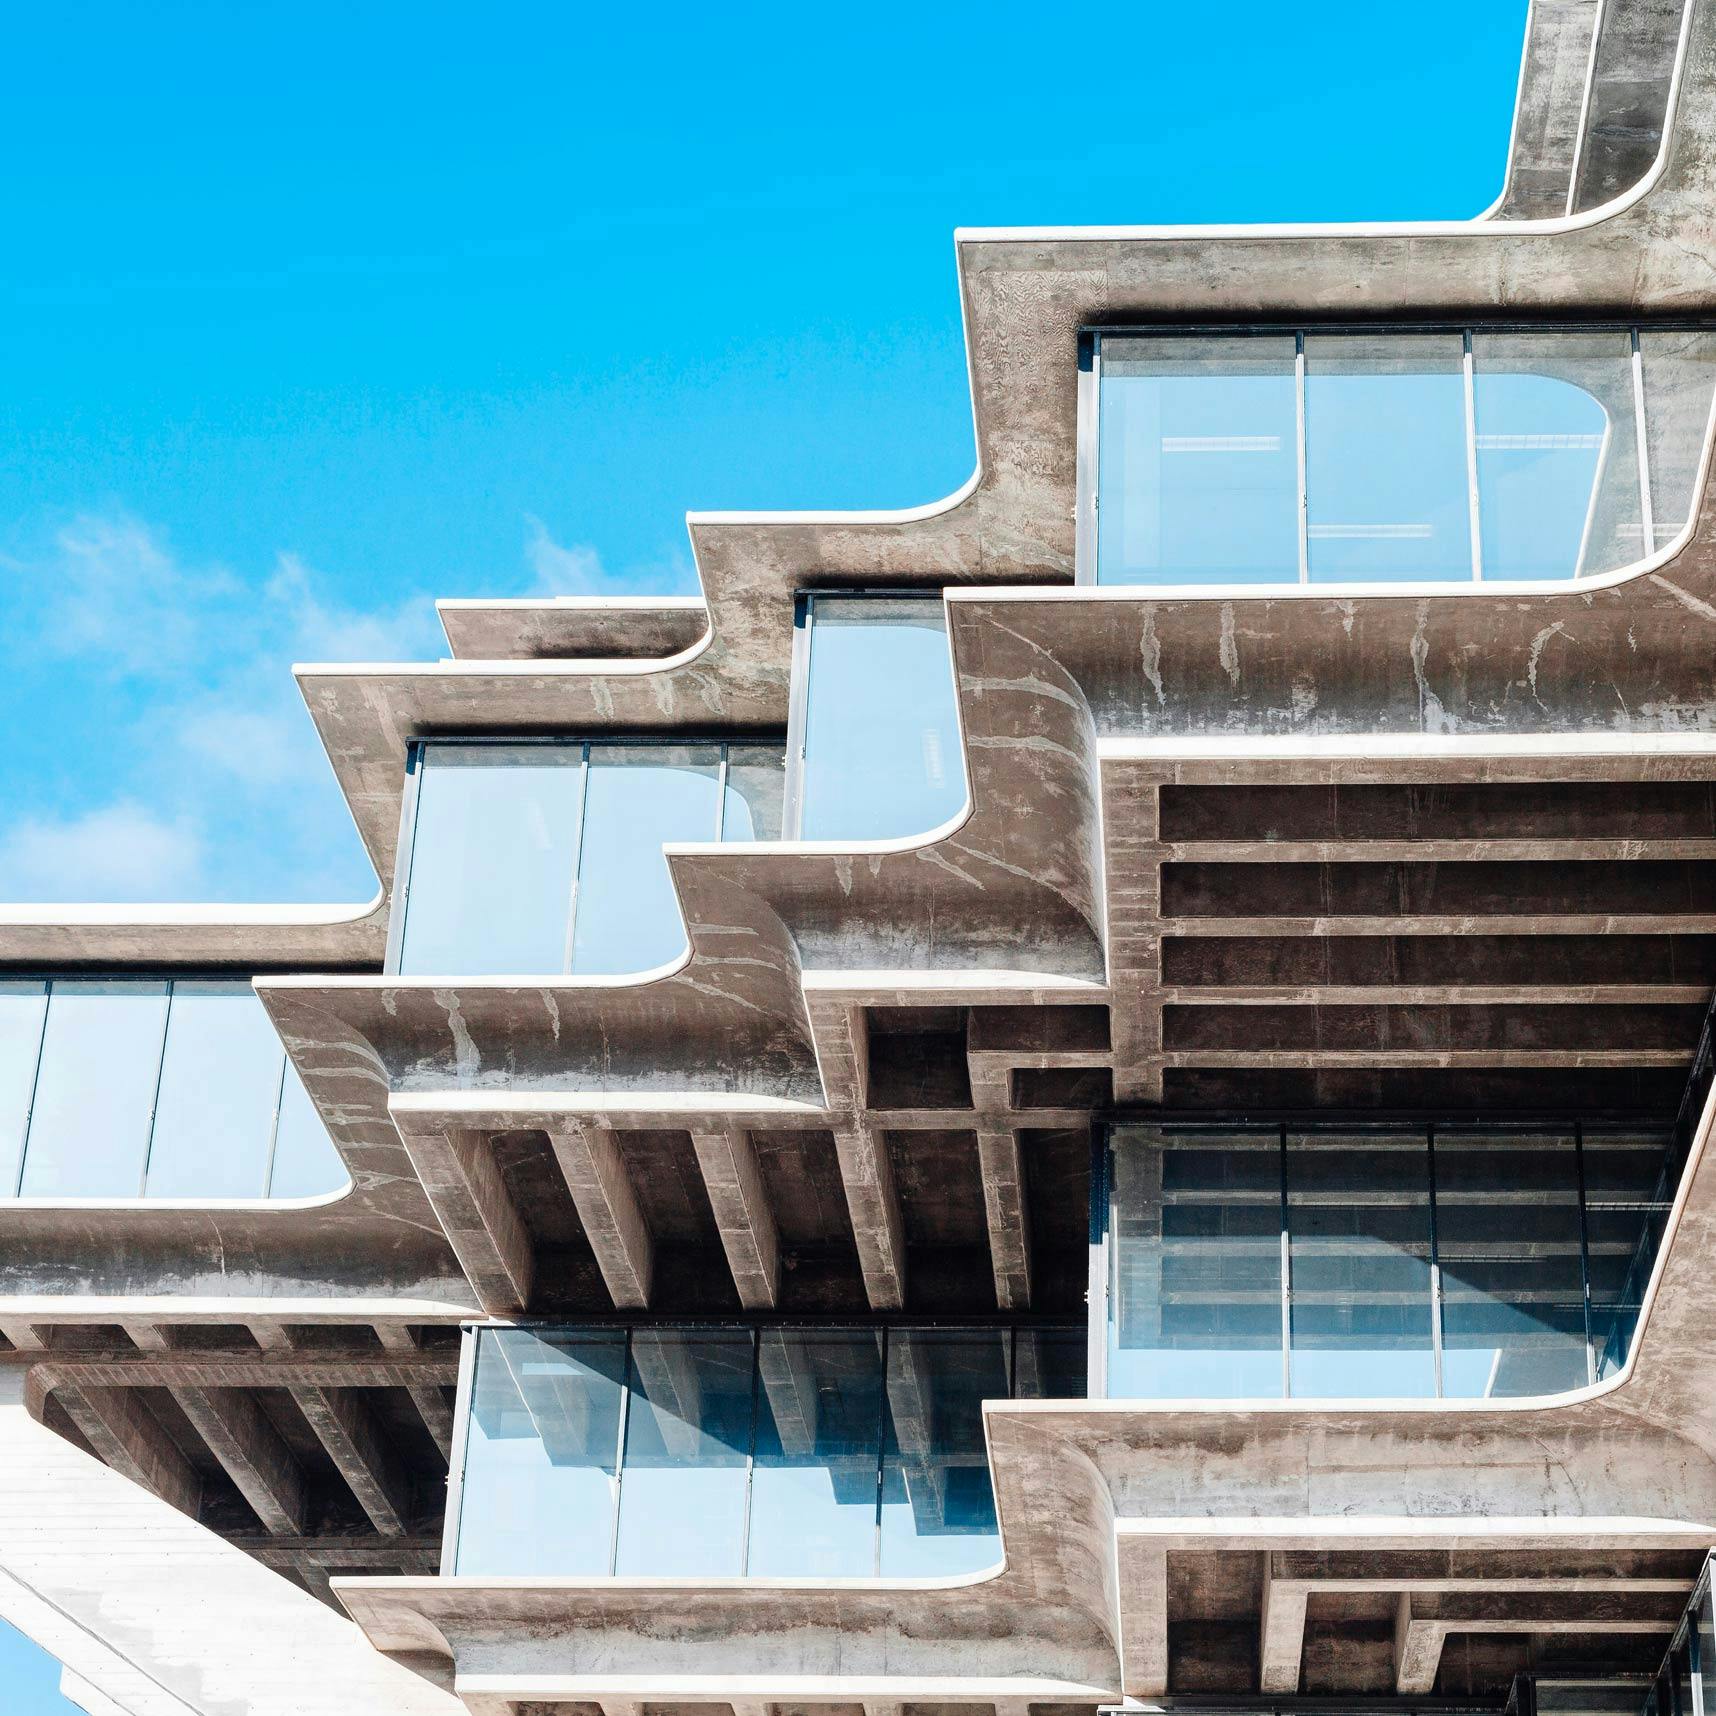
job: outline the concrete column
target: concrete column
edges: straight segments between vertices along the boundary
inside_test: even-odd
[[[378,1532],[389,1537],[403,1535],[412,1512],[409,1475],[365,1402],[354,1390],[298,1384],[291,1389],[292,1397]]]
[[[302,1535],[306,1530],[306,1498],[303,1474],[294,1455],[248,1390],[186,1387],[173,1390],[175,1399],[267,1529],[277,1535]]]
[[[485,1137],[458,1130],[416,1133],[400,1128],[403,1143],[440,1224],[485,1312],[507,1316],[528,1308],[534,1267],[534,1246],[495,1163],[492,1147]]]
[[[1025,1169],[1019,1133],[980,1116],[977,1135],[980,1167],[997,1303],[999,1309],[1024,1309],[1031,1303],[1031,1278],[1029,1220],[1025,1192]]]
[[[761,1180],[754,1145],[747,1130],[735,1127],[714,1131],[694,1131],[691,1137],[741,1304],[749,1309],[772,1309],[778,1301],[779,1243],[775,1220]]]
[[[839,1165],[869,1304],[875,1310],[903,1309],[906,1292],[906,1252],[902,1213],[883,1130],[855,1119],[835,1132]]]
[[[647,1308],[653,1276],[653,1245],[612,1130],[597,1124],[584,1124],[549,1133],[550,1142],[616,1308]]]

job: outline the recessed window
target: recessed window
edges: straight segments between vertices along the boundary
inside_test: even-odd
[[[780,745],[581,742],[502,743],[433,741],[414,747],[410,763],[415,808],[401,869],[396,969],[408,974],[463,975],[631,974],[668,964],[684,950],[685,931],[663,849],[666,843],[777,839],[780,832],[784,760]]]
[[[1620,569],[1669,544],[1686,525],[1716,382],[1716,331],[1612,327],[1095,335],[1082,412],[1080,575],[1113,584],[1386,583],[1574,578]]]
[[[926,834],[955,817],[966,802],[966,783],[944,606],[940,596],[890,597],[808,594],[799,603],[793,712],[789,744],[793,772],[789,834],[803,839],[866,840]]]
[[[348,1184],[343,1164],[251,985],[236,979],[57,978],[0,983],[0,1196],[55,1199],[259,1199],[322,1196]]]

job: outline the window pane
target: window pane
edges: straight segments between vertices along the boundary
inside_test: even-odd
[[[1574,1135],[1437,1130],[1434,1151],[1437,1253],[1443,1294],[1443,1394],[1469,1398],[1547,1394],[1585,1386],[1589,1381],[1581,1257],[1578,1167]]]
[[[1594,1339],[1599,1377],[1611,1374],[1625,1364],[1675,1190],[1665,1171],[1672,1139],[1665,1131],[1586,1128],[1582,1143],[1587,1206],[1586,1215]]]
[[[1642,556],[1642,536],[1630,335],[1622,329],[1591,333],[1473,334],[1474,396],[1484,579],[1557,578],[1610,570]]]
[[[147,1171],[146,1196],[261,1198],[266,1192],[268,1157],[284,1059],[281,1042],[258,997],[246,982],[178,980],[173,986],[160,1088]]]
[[[635,1333],[632,1345],[631,1387],[621,1493],[617,1573],[696,1577],[740,1574],[742,1567],[746,1478],[752,1419],[752,1344],[749,1335],[718,1335],[668,1330]]]
[[[15,1194],[41,1043],[47,1000],[47,984],[39,982],[0,982],[0,1198]]]
[[[1014,1376],[1013,1399],[1082,1399],[1088,1396],[1088,1340],[1084,1331],[1069,1329],[1043,1329],[1024,1327],[1014,1331]]]
[[[1099,422],[1098,582],[1296,582],[1299,572],[1295,342],[1291,336],[1208,338],[1107,337],[1102,341]]]
[[[770,1329],[761,1332],[757,1433],[752,1489],[748,1574],[763,1577],[871,1577],[875,1571],[877,1490],[882,1419],[881,1339],[873,1331],[822,1335]]]
[[[665,842],[715,841],[719,761],[716,747],[649,747],[593,746],[591,751],[582,852],[579,868],[572,969],[581,975],[637,973],[671,961],[687,946],[684,925],[662,848]]]
[[[161,1063],[168,994],[167,983],[117,980],[57,980],[52,987],[23,1178],[23,1196],[133,1198],[140,1197],[151,1115]]]
[[[1462,341],[1460,335],[1308,335],[1305,341],[1307,494],[1309,570],[1313,582],[1469,578],[1472,571]]]
[[[1688,523],[1716,384],[1716,332],[1709,330],[1645,330],[1639,335],[1654,534],[1651,550],[1668,546]]]
[[[1114,1136],[1110,1216],[1111,1316],[1107,1393],[1114,1398],[1253,1398],[1282,1396],[1281,1151],[1277,1128],[1178,1134],[1137,1127]]]
[[[455,1570],[459,1574],[606,1575],[610,1565],[624,1350],[624,1334],[558,1333],[541,1337],[522,1330],[480,1330],[469,1417]]]
[[[982,1423],[982,1401],[1008,1398],[1007,1340],[1004,1332],[895,1331],[889,1337],[886,1388],[888,1410],[881,1506],[881,1574],[886,1577],[940,1577],[985,1570],[1000,1560],[1000,1544]]]
[[[872,839],[926,834],[961,811],[966,794],[944,608],[939,599],[816,598],[812,599],[809,677],[804,744],[802,834],[806,839]]]
[[[1429,1232],[1429,1156],[1423,1134],[1289,1134],[1287,1160],[1291,1312],[1290,1392],[1296,1398],[1415,1397],[1435,1395]]]
[[[732,745],[729,749],[728,775],[722,837],[726,841],[771,841],[781,839],[784,790],[784,750]]]
[[[523,975],[560,973],[566,969],[571,893],[582,785],[582,746],[506,746],[433,744],[424,748],[400,964],[402,973],[441,975]]]
[[[350,1184],[346,1169],[295,1067],[286,1065],[268,1195],[279,1199],[327,1195]]]

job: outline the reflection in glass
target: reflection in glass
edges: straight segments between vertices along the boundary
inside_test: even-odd
[[[1437,1128],[1434,1147],[1437,1258],[1443,1298],[1443,1393],[1471,1398],[1547,1394],[1582,1387],[1590,1380],[1581,1259],[1581,1228],[1577,1144],[1572,1132],[1524,1137],[1504,1132]]]
[[[1009,1343],[1004,1332],[958,1334],[948,1331],[897,1330],[889,1341],[887,1360],[887,1422],[882,1479],[880,1573],[885,1577],[945,1577],[984,1570],[999,1560],[999,1537],[982,1420],[982,1401],[1009,1398]]]
[[[48,1013],[21,1187],[25,1197],[137,1198],[141,1193],[167,1017],[168,984],[164,981],[56,980]]]
[[[1653,524],[1652,550],[1667,547],[1689,522],[1716,388],[1716,330],[1641,329],[1638,336]]]
[[[938,1576],[981,1570],[998,1560],[999,1542],[981,1417],[984,1400],[1082,1396],[1085,1391],[1085,1335],[1072,1326],[949,1330],[766,1327],[751,1331],[656,1327],[625,1333],[479,1329],[471,1402],[460,1402],[468,1424],[454,1562],[459,1573],[591,1573],[756,1578]]]
[[[739,745],[586,744],[582,740],[494,745],[434,741],[417,752],[418,806],[410,842],[397,969],[419,975],[617,975],[643,972],[673,960],[685,947],[685,931],[665,857],[663,843],[779,838],[784,754],[779,746]],[[724,799],[719,783],[724,763],[729,777]]]
[[[1117,1126],[1109,1140],[1107,1394],[1119,1398],[1270,1398],[1281,1394],[1282,1311],[1288,1322],[1289,1392],[1297,1398],[1536,1396],[1579,1388],[1625,1363],[1674,1190],[1672,1129],[1465,1125],[1431,1128],[1379,1123],[1358,1129]],[[1272,1246],[1287,1240],[1286,1299]]]
[[[928,833],[961,811],[967,796],[944,608],[939,598],[810,597],[806,598],[809,662],[805,701],[799,833],[805,839],[875,839]]]
[[[752,1490],[748,1573],[764,1577],[870,1577],[875,1573],[877,1484],[883,1407],[880,1331],[795,1334],[767,1328],[760,1333],[758,1412]]]
[[[1469,578],[1472,570],[1463,345],[1460,335],[1308,335],[1304,341],[1308,564],[1312,582]]]
[[[1246,338],[1114,337],[1103,341],[1101,408],[1099,418],[1099,491],[1104,498],[1097,577],[1102,582],[1291,582],[1299,576],[1298,464],[1295,341],[1291,335]]]
[[[1643,554],[1630,335],[1624,329],[1589,333],[1476,333],[1472,337],[1476,467],[1479,487],[1483,575],[1486,579],[1563,578],[1624,563]]]
[[[743,1571],[745,1502],[753,1406],[751,1337],[747,1334],[707,1334],[677,1329],[634,1333],[615,1572],[699,1577],[737,1575]]]
[[[1141,1127],[1116,1135],[1112,1159],[1110,1209],[1111,1318],[1109,1331],[1108,1392],[1126,1398],[1259,1398],[1283,1394],[1282,1334],[1281,1155],[1278,1127],[1172,1137]]]
[[[422,752],[399,970],[406,973],[449,975],[480,972],[503,975],[562,972],[567,968],[571,891],[577,858],[582,786],[582,747],[465,745],[437,743]]]
[[[646,970],[673,960],[686,946],[685,930],[663,848],[666,842],[709,841],[716,837],[720,758],[708,748],[592,746],[586,788],[586,830],[578,866],[576,920],[571,969],[581,974],[616,974]]]
[[[47,983],[40,981],[9,981],[0,983],[0,1196],[12,1195],[16,1191],[37,1069],[47,1003]]]
[[[601,1575],[609,1573],[625,1349],[625,1334],[559,1331],[540,1336],[524,1330],[485,1330],[478,1344],[466,1436],[455,1572],[462,1574],[521,1574]]]
[[[350,1183],[345,1166],[306,1090],[297,1069],[288,1062],[281,1091],[279,1117],[271,1164],[268,1195],[274,1198],[298,1198],[324,1195]]]
[[[266,1195],[268,1159],[284,1057],[279,1037],[247,982],[176,980],[173,988],[154,1125],[148,1152],[146,1195],[161,1197],[258,1197]]]
[[[1423,1136],[1289,1134],[1286,1156],[1289,1237],[1290,1391],[1296,1397],[1417,1397],[1437,1394],[1431,1292],[1429,1157]]]
[[[0,1197],[231,1199],[326,1195],[348,1183],[342,1162],[252,987],[235,979],[57,979],[0,985]],[[287,1164],[278,1188],[270,1192],[270,1161]]]

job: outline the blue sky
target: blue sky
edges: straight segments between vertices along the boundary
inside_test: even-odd
[[[164,3],[23,8],[7,20],[11,76],[0,112],[0,681],[10,736],[0,794],[0,899],[365,900],[374,884],[286,667],[294,659],[399,659],[442,654],[433,596],[696,588],[682,520],[687,508],[911,505],[957,488],[974,463],[950,238],[957,224],[1464,217],[1493,199],[1503,168],[1526,0],[1442,0],[1432,14],[1359,0],[1106,6],[868,4],[865,8],[300,5],[289,10]]]

